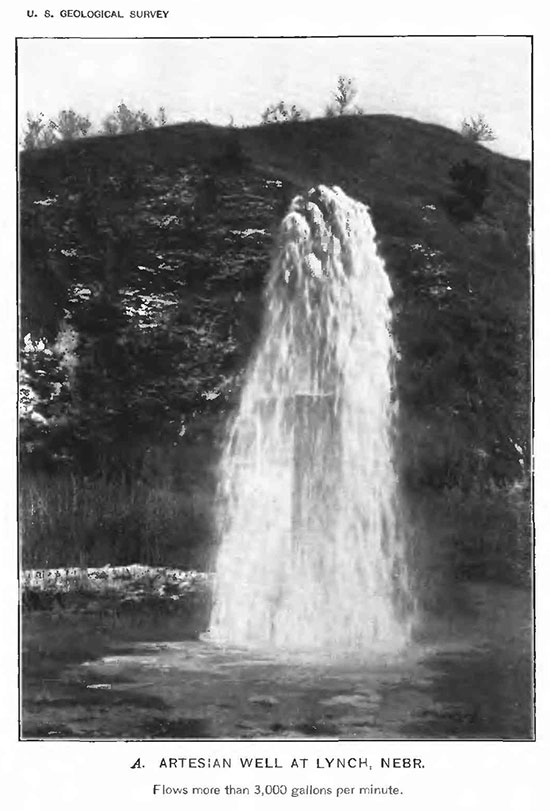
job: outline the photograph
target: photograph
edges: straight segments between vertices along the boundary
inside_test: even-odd
[[[19,741],[534,741],[534,665],[532,129],[532,36],[17,37],[17,80]]]

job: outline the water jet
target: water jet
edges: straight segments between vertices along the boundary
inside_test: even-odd
[[[397,409],[393,372],[397,354],[391,331],[391,284],[376,246],[376,233],[367,207],[336,188],[320,186],[294,199],[282,222],[275,256],[266,287],[266,312],[259,342],[246,374],[238,410],[230,426],[220,465],[217,520],[220,541],[216,569],[210,638],[218,644],[287,651],[327,653],[331,656],[402,650],[409,638],[414,608],[406,562],[406,535],[401,514],[393,444]]]

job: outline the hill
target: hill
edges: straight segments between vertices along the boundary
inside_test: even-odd
[[[401,477],[413,523],[449,552],[455,571],[507,577],[529,569],[530,349],[530,165],[492,152],[445,128],[393,116],[353,116],[237,129],[187,123],[123,136],[90,138],[20,155],[21,331],[35,342],[22,356],[32,408],[22,424],[24,510],[33,514],[26,528],[28,561],[36,565],[68,565],[85,558],[95,565],[133,560],[174,565],[205,561],[214,542],[210,521],[215,463],[225,420],[237,401],[241,376],[261,324],[263,287],[278,223],[293,195],[319,183],[341,186],[346,193],[369,205],[394,291],[395,331],[401,354],[396,376],[401,409],[400,442]],[[82,527],[50,516],[65,514],[78,489]],[[96,516],[93,499],[107,502],[110,518]],[[88,482],[71,491],[67,476]],[[44,515],[31,510],[46,503]],[[35,346],[43,336],[45,352]]]

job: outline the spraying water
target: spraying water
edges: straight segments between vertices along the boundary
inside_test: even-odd
[[[378,648],[397,650],[408,641],[412,603],[407,580],[404,533],[400,518],[392,446],[396,404],[392,396],[395,350],[391,334],[391,286],[375,244],[375,232],[367,207],[346,196],[340,189],[321,186],[294,200],[282,223],[278,250],[267,285],[267,311],[258,350],[246,377],[239,410],[231,428],[221,463],[219,522],[221,544],[218,556],[210,637],[219,643],[295,651],[368,652]]]

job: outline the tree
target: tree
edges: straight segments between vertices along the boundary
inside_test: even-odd
[[[72,374],[66,351],[68,328],[66,324],[58,342],[49,342],[43,338],[33,341],[30,334],[25,335],[20,346],[20,386],[19,390],[21,461],[28,460],[32,456],[35,463],[39,458],[41,465],[54,466],[63,458],[64,440],[68,421],[67,417],[70,407],[70,381]]]
[[[267,107],[262,114],[262,123],[264,124],[303,120],[307,119],[310,115],[305,110],[295,105],[289,106],[282,100],[276,104]]]
[[[142,109],[134,110],[130,108],[122,101],[113,113],[105,118],[102,125],[102,132],[109,135],[133,133],[141,130],[150,129],[155,127],[155,123],[152,117]],[[161,117],[160,126],[166,124],[164,108],[161,108],[162,112],[158,111]]]
[[[92,123],[88,117],[80,114],[71,109],[62,109],[55,118],[45,121],[42,113],[35,115],[27,112],[26,125],[21,138],[22,149],[33,149],[46,148],[62,141],[73,140],[88,136],[92,129]],[[166,110],[163,106],[159,107],[157,113],[153,119],[144,109],[132,110],[122,102],[115,111],[104,119],[102,126],[102,132],[106,134],[115,134],[130,133],[145,129],[167,126],[168,122]]]
[[[31,113],[27,113],[26,122],[26,126],[23,132],[22,141],[22,145],[23,149],[34,149],[46,147],[52,145],[56,140],[51,128],[43,121],[44,117],[42,113],[35,116]]]
[[[336,91],[333,92],[333,102],[326,107],[325,114],[328,118],[343,115],[356,114],[360,115],[363,114],[363,109],[353,103],[358,95],[358,91],[354,78],[341,74],[338,78]]]
[[[492,128],[491,128],[482,114],[478,114],[476,118],[472,116],[469,120],[465,119],[462,121],[461,130],[461,134],[467,139],[474,142],[488,142],[496,140],[496,136]]]
[[[54,122],[54,128],[61,140],[71,140],[86,136],[91,128],[91,120],[86,116],[82,116],[71,109],[69,110],[62,110]]]
[[[45,123],[43,113],[36,115],[27,112],[25,129],[23,133],[22,142],[23,149],[32,149],[45,148],[63,140],[73,140],[86,136],[91,128],[91,122],[87,116],[80,115],[71,109],[63,109],[56,117]]]
[[[168,122],[168,120],[165,107],[160,106],[155,120],[159,127],[166,126]]]

